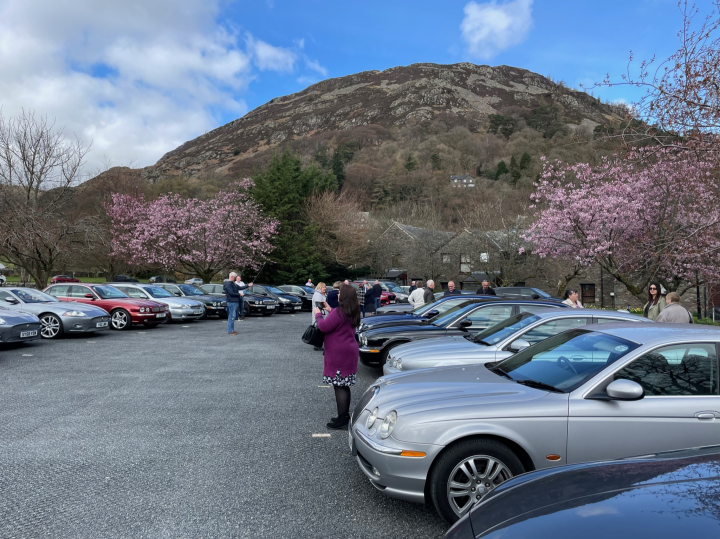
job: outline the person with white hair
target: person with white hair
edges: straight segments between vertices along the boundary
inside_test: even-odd
[[[425,304],[423,282],[421,281],[417,281],[415,290],[409,295],[408,300],[413,309],[415,309]]]
[[[434,290],[435,284],[434,280],[431,279],[427,281],[426,286],[424,290],[423,298],[424,304],[428,304],[435,301]]]
[[[236,272],[231,272],[228,279],[223,284],[223,291],[226,296],[228,319],[227,330],[229,335],[238,335],[234,327],[235,317],[236,319],[240,301],[240,291],[245,289],[254,284],[239,286],[236,282],[237,274]]]

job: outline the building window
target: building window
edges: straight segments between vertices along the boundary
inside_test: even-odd
[[[595,304],[595,283],[581,283],[581,298],[580,300],[583,305],[588,304]]]
[[[486,252],[482,253],[480,253],[479,258],[482,263],[488,263],[489,261],[489,254]]]
[[[444,253],[440,256],[442,256],[442,263],[445,264],[450,264],[452,260],[452,258],[450,254]]]
[[[463,273],[469,273],[472,271],[471,268],[471,259],[470,255],[461,255],[460,266],[460,272]]]

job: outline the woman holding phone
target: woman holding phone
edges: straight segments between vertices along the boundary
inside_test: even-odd
[[[351,395],[350,388],[355,383],[359,353],[359,349],[355,336],[355,331],[360,322],[360,307],[356,291],[351,285],[341,284],[339,292],[339,307],[332,309],[326,305],[327,316],[323,318],[321,310],[316,307],[313,312],[318,328],[324,333],[325,345],[323,383],[333,385],[335,394],[338,416],[332,418],[327,427],[331,429],[338,429],[348,425]]]

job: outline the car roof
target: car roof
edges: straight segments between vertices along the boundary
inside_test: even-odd
[[[681,341],[720,341],[720,331],[715,327],[707,326],[703,327],[695,324],[672,324],[664,323],[642,324],[634,324],[630,326],[625,323],[610,323],[592,326],[592,331],[604,333],[625,339],[640,344],[651,343],[657,341],[666,341],[670,342]]]
[[[620,319],[625,319],[633,321],[639,321],[652,322],[648,319],[634,314],[615,311],[611,311],[591,309],[580,309],[548,308],[540,307],[534,310],[530,313],[536,315],[543,319],[550,318],[570,318],[578,316],[585,316],[608,317]]]

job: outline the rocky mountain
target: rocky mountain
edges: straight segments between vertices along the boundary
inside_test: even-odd
[[[383,131],[431,122],[442,115],[459,117],[472,132],[483,132],[487,130],[494,115],[510,114],[518,110],[530,111],[542,107],[557,111],[563,123],[573,125],[586,124],[590,129],[599,124],[607,124],[615,117],[617,111],[588,94],[570,89],[545,77],[523,69],[507,66],[490,67],[466,63],[442,65],[424,63],[378,71],[369,71],[319,82],[297,93],[273,99],[242,117],[186,143],[165,155],[154,165],[142,170],[141,175],[151,183],[162,177],[182,175],[191,176],[238,174],[248,171],[248,163],[276,148],[327,133],[356,129],[362,126],[377,126]]]

